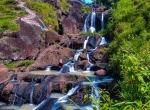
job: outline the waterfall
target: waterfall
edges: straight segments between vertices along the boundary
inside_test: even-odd
[[[49,66],[45,68],[47,69],[44,71],[51,71],[51,67],[53,66]]]
[[[101,28],[102,26],[101,30],[105,29],[104,28],[104,13],[102,13],[101,22]]]
[[[95,64],[92,64],[90,61],[90,57],[89,57],[91,52],[89,52],[88,54],[87,52],[87,57],[89,64],[89,65],[86,70],[86,71],[90,71],[91,67]]]
[[[83,31],[83,32],[87,32],[88,31],[87,26],[87,22],[89,18],[90,14],[86,17],[84,24]]]
[[[87,44],[89,37],[89,35],[84,42],[83,50],[84,49],[86,49]]]
[[[94,8],[91,14],[91,25],[90,30],[92,33],[95,32],[95,26],[96,14]]]
[[[33,95],[34,91],[34,87],[33,85],[30,95],[30,104],[33,104]]]
[[[74,61],[75,63],[78,59],[78,58],[82,52],[82,50],[77,50],[77,51],[74,56]]]
[[[107,44],[105,37],[102,37],[102,39],[99,45],[102,45]]]
[[[74,94],[75,90],[76,92],[77,90],[80,86],[78,85],[76,86],[70,90],[68,92],[65,96],[61,97],[60,97],[56,103],[62,103],[67,102],[68,97],[69,97]]]
[[[74,72],[74,62],[70,61],[68,63],[64,64],[62,68],[59,73],[65,73],[70,72]]]

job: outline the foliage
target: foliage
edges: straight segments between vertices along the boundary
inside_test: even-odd
[[[108,26],[108,32],[109,32],[115,36],[113,41],[112,42],[109,47],[110,55],[110,67],[111,71],[115,74],[119,74],[121,79],[118,84],[121,89],[119,94],[123,101],[119,101],[111,107],[114,107],[127,110],[147,110],[150,106],[150,42],[150,26],[148,25],[150,22],[150,2],[147,0],[120,0],[119,2],[115,4],[115,9],[112,10],[113,14]]]
[[[7,63],[6,61],[2,61],[5,65],[7,68],[11,69],[19,67],[27,67],[34,63],[34,60],[25,60],[21,61],[14,61]]]
[[[68,9],[72,6],[66,2],[68,1],[66,0],[61,0],[57,1],[60,2],[62,10],[65,11],[70,10]]]
[[[104,36],[106,34],[106,30],[102,30],[102,31],[91,33],[93,32],[82,32],[81,31],[80,36],[90,36],[99,35]]]
[[[83,7],[82,5],[82,12],[86,13],[90,13],[90,8],[89,7],[84,5]]]
[[[96,3],[102,5],[107,6],[112,4],[113,2],[117,2],[119,0],[96,0]]]
[[[19,25],[16,24],[12,22],[14,20],[18,17],[16,16],[21,16],[25,14],[23,11],[17,10],[15,8],[16,0],[1,0],[0,3],[0,32],[2,32],[6,30],[9,30],[14,31],[19,29]]]
[[[35,60],[24,60],[24,62],[23,60],[19,66],[23,66],[27,67],[35,62],[33,61]]]
[[[43,19],[45,24],[47,25],[51,25],[54,30],[58,30],[58,23],[56,13],[56,11],[54,7],[47,3],[33,2],[29,0],[26,0],[27,5],[33,10],[34,10],[40,13]]]

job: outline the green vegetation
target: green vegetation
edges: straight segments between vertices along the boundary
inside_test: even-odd
[[[82,6],[82,12],[86,13],[90,13],[90,8],[87,6]]]
[[[114,36],[114,40],[112,42],[109,47],[110,57],[110,69],[113,74],[121,76],[120,77],[120,81],[119,81],[117,86],[120,88],[118,93],[119,97],[121,100],[114,101],[110,99],[106,100],[102,100],[101,105],[102,105],[101,110],[149,110],[150,108],[150,24],[150,1],[146,0],[121,0],[115,4],[115,9],[112,10],[112,17],[110,21],[109,22],[108,28],[108,32]],[[107,93],[107,99],[108,99],[109,95]]]
[[[57,1],[60,2],[62,10],[65,11],[70,10],[68,9],[72,6],[66,2],[68,1],[66,0],[61,0]]]
[[[18,25],[14,23],[13,24],[13,20],[14,20],[18,17],[16,16],[21,16],[25,14],[23,11],[19,11],[15,9],[16,1],[17,0],[0,0],[0,32],[2,32],[6,30],[9,30],[14,31],[19,29],[19,25]]]
[[[13,48],[12,50],[13,52],[17,52],[21,50],[18,48]]]
[[[26,2],[30,9],[37,11],[41,15],[43,19],[45,24],[47,25],[51,25],[54,30],[58,30],[58,23],[57,18],[56,11],[54,7],[47,3],[33,2],[29,0],[26,0]]]
[[[35,62],[33,61],[35,60],[24,60],[24,62],[23,60],[19,66],[22,66],[27,67]]]
[[[102,31],[91,33],[93,32],[82,32],[81,31],[80,36],[90,36],[99,35],[104,36],[106,34],[106,30],[102,30]]]
[[[7,68],[11,69],[19,67],[27,67],[34,63],[34,60],[25,60],[21,61],[15,61],[7,63],[6,61],[1,61],[4,63]]]
[[[12,69],[17,67],[17,66],[16,62],[14,62],[6,63],[4,60],[3,62],[8,69]]]

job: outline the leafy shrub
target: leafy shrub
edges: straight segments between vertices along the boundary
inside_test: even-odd
[[[122,99],[122,101],[117,102],[114,106],[121,109],[130,110],[136,109],[141,110],[145,110],[149,108],[150,108],[150,54],[150,43],[149,45],[150,39],[150,26],[148,25],[150,22],[150,2],[147,0],[141,0],[143,1],[135,0],[120,0],[119,2],[115,4],[115,8],[113,11],[112,17],[109,23],[108,28],[109,32],[114,35],[114,39],[110,45],[109,47],[110,55],[110,67],[111,71],[115,74],[119,74],[121,79],[118,84],[120,88],[121,86],[120,96]]]

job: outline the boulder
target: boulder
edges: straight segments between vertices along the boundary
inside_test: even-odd
[[[62,23],[62,27],[63,27],[64,34],[78,34],[79,32],[79,31],[76,26],[76,21],[71,18],[72,17],[68,17],[64,19]]]
[[[60,45],[64,47],[68,47],[74,49],[81,49],[83,47],[84,41],[84,37],[80,36],[76,35],[78,36],[74,35],[76,36],[67,35],[69,36],[65,36],[61,37],[61,40],[59,44]]]
[[[88,41],[87,44],[87,49],[95,49],[99,44],[101,40],[101,36],[97,35],[93,36],[90,36]]]
[[[29,67],[32,68],[46,68],[46,66],[53,65],[59,65],[59,60],[62,59],[63,64],[66,63],[70,58],[70,60],[73,59],[74,53],[75,51],[69,48],[65,48],[54,45],[55,46],[51,46],[43,50],[39,55],[34,64]]]
[[[47,47],[54,44],[59,43],[62,36],[59,35],[55,32],[51,31],[47,31],[45,37],[45,43],[46,47]]]
[[[80,6],[72,6],[69,10],[69,16],[75,21],[77,29],[80,29],[78,30],[82,31],[84,23],[84,12],[82,11],[82,7]]]
[[[102,48],[97,49],[93,51],[90,55],[90,60],[91,58],[92,63],[96,64],[97,63],[106,63],[108,59],[107,47],[106,49],[106,47],[102,47]]]

